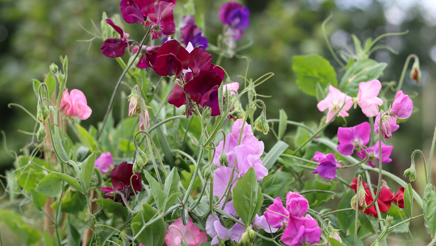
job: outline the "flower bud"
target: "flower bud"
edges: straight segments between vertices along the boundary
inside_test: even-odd
[[[37,118],[40,123],[41,123],[45,121],[49,118],[49,111],[46,106],[42,102],[38,102],[37,113]]]
[[[224,150],[219,158],[219,161],[221,165],[229,166],[228,165],[228,163],[227,156],[225,152]]]
[[[404,177],[408,177],[411,183],[412,182],[416,179],[416,171],[415,166],[413,163],[410,168],[406,169],[404,173]]]
[[[135,173],[141,171],[143,166],[147,163],[148,159],[146,155],[142,150],[138,149],[137,150],[136,157],[133,168],[133,173]]]
[[[255,239],[256,235],[254,230],[250,227],[248,227],[246,231],[247,234],[248,232],[248,236],[251,241],[253,241]]]
[[[412,67],[410,74],[410,78],[417,83],[419,83],[421,79],[421,73],[420,69],[419,60],[417,59],[415,59],[415,61]]]
[[[256,131],[257,130],[262,132],[266,135],[269,131],[269,126],[264,113],[262,113],[256,120],[254,124],[255,124]]]
[[[237,109],[233,111],[228,115],[228,119],[231,119],[235,121],[239,119],[244,119],[245,117],[245,111],[241,109]]]
[[[44,140],[44,139],[46,135],[46,131],[44,125],[45,124],[40,123],[40,126],[37,132],[37,140],[40,141]]]
[[[365,200],[366,192],[362,184],[361,184],[356,194],[352,199],[351,201],[351,205],[354,210],[358,209],[358,210],[361,214],[365,209],[367,205]]]
[[[241,239],[242,244],[246,246],[249,246],[253,245],[251,243],[250,237],[249,239],[248,228],[247,230],[242,236],[242,241]]]
[[[49,67],[51,72],[54,74],[58,74],[58,66],[56,64],[52,63]]]
[[[58,80],[61,86],[64,85],[65,81],[65,75],[62,73],[61,72],[58,76]]]
[[[205,165],[207,166],[204,166],[202,170],[202,174],[204,178],[208,179],[211,174],[210,166],[209,165]]]
[[[130,116],[137,115],[140,113],[141,107],[140,103],[139,98],[136,87],[135,86],[132,90],[131,94],[129,96],[129,111],[128,115]]]

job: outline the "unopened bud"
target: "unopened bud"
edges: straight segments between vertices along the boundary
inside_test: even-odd
[[[364,211],[367,205],[365,200],[366,192],[362,184],[361,184],[358,190],[357,191],[356,195],[352,198],[351,203],[352,208],[355,210],[357,209],[360,213]]]
[[[56,64],[52,63],[49,67],[51,72],[54,74],[58,74],[58,66]]]
[[[249,239],[252,241],[255,239],[256,235],[254,230],[250,227],[248,227],[246,231],[247,234],[248,232]]]
[[[141,111],[141,107],[140,103],[139,98],[136,87],[135,86],[132,90],[131,94],[129,96],[129,110],[128,115],[131,116],[138,115],[140,112]]]
[[[44,125],[45,124],[40,123],[40,125],[36,135],[37,135],[37,140],[40,141],[44,140],[44,139],[46,135],[46,131]]]
[[[224,150],[219,158],[219,161],[221,165],[228,166],[228,162],[226,152],[225,154]]]
[[[409,178],[410,182],[413,182],[416,178],[416,171],[415,166],[413,163],[410,168],[406,169],[404,173],[404,176]]]
[[[386,223],[387,221],[388,226],[392,224],[393,222],[394,224],[394,220],[393,216],[388,215],[386,218]]]
[[[250,246],[251,245],[251,241],[249,237],[248,231],[246,231],[242,236],[242,241],[241,239],[242,244],[246,246]]]
[[[202,170],[202,174],[204,178],[208,179],[211,174],[210,166],[209,165],[205,165],[207,166],[204,166]]]
[[[419,83],[421,79],[421,73],[420,69],[419,60],[417,59],[415,59],[415,61],[412,67],[410,74],[410,78],[417,83]]]
[[[45,121],[49,118],[49,111],[46,106],[42,102],[38,102],[37,113],[37,118],[40,123],[41,123]]]
[[[58,76],[58,80],[60,84],[60,85],[64,85],[65,81],[65,75],[62,73],[61,72]]]
[[[147,163],[148,159],[146,155],[142,150],[138,149],[136,155],[136,157],[133,168],[133,173],[135,173],[141,171],[143,166]]]
[[[231,120],[244,119],[245,117],[245,111],[241,109],[237,109],[233,111],[229,114]]]
[[[263,132],[264,135],[268,134],[269,130],[269,126],[267,120],[266,121],[266,116],[262,113],[256,120],[254,124],[255,124],[256,131],[257,130]]]

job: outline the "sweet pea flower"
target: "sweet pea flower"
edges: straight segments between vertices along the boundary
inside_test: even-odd
[[[377,107],[383,105],[383,100],[377,97],[381,88],[382,88],[381,84],[379,80],[372,80],[374,81],[365,82],[361,82],[359,85],[359,89],[358,98],[356,102],[361,108],[363,113],[368,117],[373,117],[377,115],[379,111],[379,107]]]
[[[183,21],[185,24],[181,31],[182,35],[181,38],[185,45],[186,46],[190,43],[192,44],[194,48],[207,49],[208,45],[208,40],[204,37],[202,35],[202,30],[195,24],[195,20],[193,15],[189,15],[191,16],[187,16],[183,17]]]
[[[179,246],[183,245],[192,246],[200,246],[202,243],[207,242],[207,237],[206,232],[201,232],[197,226],[193,223],[191,219],[188,219],[188,222],[186,226],[183,224],[181,218],[179,218],[170,225],[166,236],[165,237],[165,242],[167,246]]]
[[[360,182],[362,182],[361,184],[363,187],[365,191],[365,199],[366,205],[370,205],[373,201],[373,198],[370,191],[367,183],[363,181]],[[378,218],[377,212],[375,206],[376,205],[374,205],[370,207],[365,209],[364,212],[364,213],[375,217]],[[357,192],[357,183],[358,179],[356,178],[354,178],[350,186],[354,191],[356,194]]]
[[[213,192],[213,195],[219,197],[223,196],[225,192],[230,179],[231,174],[233,169],[228,167],[223,166],[214,170]],[[233,175],[233,179],[231,187],[231,191],[232,190],[236,184],[235,180],[238,174],[234,171]]]
[[[401,187],[397,192],[393,198],[392,199],[393,202],[400,208],[404,208],[404,194],[405,188],[403,187]]]
[[[337,163],[336,158],[335,160],[334,154],[325,154],[317,151],[314,156],[313,160],[319,163],[320,163],[315,171],[313,171],[314,174],[317,173],[322,177],[327,179],[331,179],[334,180],[335,178],[336,173],[336,169],[341,167],[341,164]]]
[[[121,28],[114,24],[114,22],[109,18],[104,21],[110,25],[119,33],[120,37],[119,39],[114,38],[106,39],[101,47],[101,50],[104,55],[108,57],[114,58],[123,56],[127,47],[128,47],[128,41],[130,36],[128,33],[124,33],[124,32]]]
[[[149,67],[153,67],[153,65],[155,62],[157,54],[161,46],[160,45],[156,46],[151,46],[145,47],[147,46],[142,46],[141,51],[140,49],[141,55],[137,64],[137,67],[141,69],[145,69]],[[136,45],[134,51],[135,54],[137,49],[138,51],[138,47]]]
[[[85,96],[82,91],[75,89],[71,90],[71,94],[68,93],[68,89],[66,89],[63,93],[63,95],[60,104],[61,113],[65,115],[65,116],[74,117],[78,118],[82,120],[85,120],[89,118],[92,112],[92,109],[87,105],[87,101]]]
[[[378,134],[380,129],[382,134],[385,139],[388,139],[392,137],[392,132],[394,132],[399,129],[399,125],[396,124],[397,119],[394,117],[388,115],[384,115],[380,121],[380,118],[382,114],[383,113],[379,113],[375,119],[374,132]]]
[[[155,12],[148,15],[149,19],[152,23],[147,23],[147,25],[154,25],[155,27],[159,27],[158,29],[154,28],[153,29],[153,34],[152,38],[154,39],[159,37],[163,34],[164,35],[171,35],[175,33],[175,25],[174,21],[173,10],[175,6],[173,3],[163,1],[159,1],[154,7]]]
[[[95,167],[100,170],[101,173],[104,174],[108,173],[110,170],[111,165],[112,167],[114,166],[114,162],[112,156],[110,152],[105,152],[107,153],[102,153],[95,161]]]
[[[321,230],[319,226],[317,221],[307,214],[305,217],[294,217],[290,219],[288,224],[281,238],[283,243],[288,246],[299,246],[309,244],[315,244],[319,242],[321,237]]]
[[[144,130],[149,128],[150,127],[149,118],[149,114],[147,109],[145,109],[144,113],[145,121],[145,125],[144,127],[143,114],[140,114],[139,117],[139,122],[140,130],[144,131]],[[145,127],[146,125],[146,129]]]
[[[413,110],[413,102],[409,97],[409,96],[404,94],[401,90],[397,92],[397,93],[391,109],[390,112],[391,115],[396,117],[399,119],[405,119],[409,118]]]
[[[274,199],[273,204],[268,207],[264,214],[265,217],[268,224],[272,227],[276,228],[280,228],[286,225],[289,219],[289,210],[285,209],[281,200],[280,197],[278,197]]]
[[[253,226],[257,228],[257,229],[261,229],[265,230],[265,232],[269,233],[273,233],[277,232],[279,228],[275,228],[273,227],[269,224],[268,223],[265,216],[263,215],[261,216],[255,215],[255,218],[253,222]]]
[[[226,92],[228,89],[231,96],[235,95],[238,91],[239,87],[239,83],[238,82],[234,82],[232,83],[231,83],[224,85],[223,90],[223,92],[224,96]]]
[[[229,29],[231,34],[235,40],[239,40],[243,34],[243,30],[249,27],[250,22],[249,18],[250,16],[250,12],[248,8],[233,1],[223,4],[219,11],[219,17],[221,21],[225,24],[229,26]]]
[[[229,231],[226,227],[222,226],[221,222],[220,222],[219,218],[212,214],[211,216],[210,214],[206,222],[206,231],[208,235],[212,238],[211,245],[216,245],[220,244],[218,238],[223,239],[221,240],[225,241],[231,238],[230,237]]]
[[[357,154],[362,159],[366,158],[367,154],[369,155],[369,159],[368,163],[371,167],[375,167],[374,162],[377,164],[379,163],[380,154],[379,151],[379,142],[377,141],[375,145],[371,147],[367,148],[363,151],[358,151]],[[388,146],[381,142],[381,146],[382,156],[381,156],[383,165],[384,164],[389,163],[393,160],[388,157],[390,156],[392,152],[393,146]]]
[[[308,200],[297,192],[288,192],[286,196],[286,208],[289,212],[290,216],[298,217],[302,217],[307,213],[309,206]]]
[[[239,177],[243,177],[250,167],[253,167],[257,176],[257,180],[259,181],[263,179],[264,177],[268,175],[268,170],[264,167],[260,158],[256,153],[254,149],[248,145],[240,145],[236,147],[235,146],[234,150],[237,160],[237,168],[239,171]]]
[[[352,98],[349,96],[341,92],[341,91],[330,85],[329,88],[329,92],[325,99],[321,101],[317,104],[318,109],[323,113],[326,109],[330,109],[327,115],[326,123],[330,122],[339,109],[344,105],[344,106],[338,115],[344,117],[346,117],[350,115],[346,112],[353,106]]]
[[[360,124],[353,127],[339,127],[337,135],[339,143],[337,148],[338,152],[344,155],[352,155],[355,149],[359,150],[361,147],[367,145],[370,139],[371,129],[370,123],[365,122]]]
[[[387,185],[385,181],[382,182],[382,187],[380,191],[379,198],[378,196],[377,201],[380,211],[380,212],[385,213],[389,210],[394,197],[392,193]]]
[[[156,73],[161,76],[171,76],[176,75],[178,78],[181,74],[183,69],[187,69],[189,61],[189,55],[188,51],[180,45],[178,41],[174,40],[170,40],[163,44],[157,52],[155,61],[153,65],[153,68]]]

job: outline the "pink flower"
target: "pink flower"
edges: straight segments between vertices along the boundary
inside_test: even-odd
[[[112,156],[110,152],[106,152],[108,153],[102,153],[99,158],[98,157],[95,161],[95,167],[100,170],[101,173],[104,174],[108,173],[110,170],[110,166],[114,167],[114,162]]]
[[[379,149],[379,142],[377,141],[375,145],[371,147],[365,149],[365,151],[358,151],[357,154],[362,159],[366,158],[367,154],[369,155],[369,159],[368,163],[371,167],[375,167],[374,162],[377,164],[379,163],[380,154]],[[388,157],[390,156],[392,152],[393,146],[388,146],[381,142],[382,162],[383,164],[388,163],[389,163],[393,160]]]
[[[165,241],[167,246],[181,246],[183,242],[185,246],[200,246],[202,243],[207,242],[207,237],[206,232],[201,232],[197,226],[189,218],[187,225],[183,225],[181,218],[178,218],[175,222],[170,225],[168,231],[167,235],[165,237]]]
[[[299,246],[309,244],[315,244],[319,242],[321,237],[321,230],[316,220],[311,217],[309,214],[304,217],[292,217],[289,222],[287,227],[281,237],[283,243],[288,246]]]
[[[209,215],[209,216],[206,222],[206,231],[208,235],[212,238],[211,245],[218,245],[219,243],[218,237],[225,241],[229,239],[230,238],[229,231],[226,227],[222,226],[222,225],[219,219],[213,215]]]
[[[337,135],[339,143],[337,148],[338,152],[344,155],[352,155],[354,150],[358,149],[357,150],[369,143],[371,131],[371,127],[368,121],[360,124],[353,127],[339,127]]]
[[[72,117],[76,117],[82,120],[85,120],[89,118],[92,112],[92,109],[87,105],[87,101],[85,96],[82,91],[75,89],[72,90],[70,95],[68,92],[68,89],[66,89],[63,94],[60,105],[61,113],[65,115],[66,116]]]
[[[148,110],[146,108],[144,113],[145,117],[145,121],[147,129],[150,127],[149,118]],[[140,130],[145,130],[144,123],[142,115],[142,112],[139,117],[139,120]]]
[[[383,105],[383,100],[377,97],[381,88],[382,88],[381,84],[379,80],[372,80],[374,81],[365,82],[361,82],[359,85],[359,92],[358,96],[357,103],[361,108],[363,113],[368,117],[373,117],[377,115],[379,111],[378,105],[379,106]]]
[[[224,194],[230,178],[232,172],[232,168],[223,166],[215,170],[214,171],[213,191],[213,195],[219,197],[220,197]],[[237,176],[236,170],[235,172],[234,170],[233,179],[233,184],[231,187],[232,191],[236,184],[235,180]]]
[[[413,101],[406,95],[401,91],[401,90],[397,92],[394,102],[393,101],[392,107],[390,111],[390,114],[398,118],[399,119],[404,119],[409,118],[413,110]]]
[[[243,177],[250,167],[253,167],[256,173],[258,182],[264,178],[264,177],[268,175],[268,171],[263,165],[259,155],[256,155],[256,153],[254,149],[248,145],[242,145],[238,146],[234,148],[234,151],[236,155],[237,161],[237,168],[240,172],[239,173],[239,177]]]
[[[379,134],[379,130],[380,128],[385,139],[388,139],[392,137],[392,132],[393,132],[399,129],[399,125],[396,124],[397,118],[387,115],[383,116],[382,120],[380,122],[380,117],[382,113],[378,114],[375,120],[374,131],[375,133]]]
[[[274,200],[273,204],[268,207],[265,212],[264,215],[268,224],[272,227],[277,228],[284,227],[282,226],[286,225],[289,219],[289,210],[285,209],[281,200],[279,196]]]
[[[339,113],[338,115],[344,117],[346,117],[350,115],[345,111],[348,111],[353,105],[352,98],[349,96],[341,92],[341,91],[330,85],[329,88],[329,93],[324,100],[320,101],[317,105],[318,109],[322,112],[326,110],[326,109],[330,109],[327,115],[326,123],[330,122],[333,117],[340,108],[345,104],[345,105]]]
[[[309,206],[308,200],[297,192],[288,192],[287,196],[286,197],[287,201],[286,202],[286,207],[289,212],[291,216],[301,217],[305,215],[307,213]]]
[[[236,94],[239,88],[239,83],[237,82],[233,82],[235,83],[231,83],[224,85],[223,89],[223,93],[224,95],[226,91],[229,90],[230,95],[232,96]]]
[[[337,163],[337,162],[333,154],[325,154],[317,151],[314,156],[313,160],[320,163],[315,171],[313,171],[314,174],[317,173],[322,177],[327,179],[331,179],[334,180],[335,178],[336,173],[336,169],[341,167],[341,164]]]

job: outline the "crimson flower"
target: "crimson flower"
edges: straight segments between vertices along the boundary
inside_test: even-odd
[[[179,42],[175,40],[169,40],[163,44],[157,52],[155,61],[153,65],[153,68],[156,73],[161,76],[171,76],[176,75],[176,78],[180,76],[183,70],[188,68],[189,60],[189,52],[179,44]]]
[[[381,190],[378,198],[377,199],[377,203],[379,207],[380,211],[380,212],[385,213],[389,210],[391,206],[391,202],[395,199],[392,193],[388,187],[387,186],[385,182],[383,182]],[[365,201],[367,205],[370,205],[373,201],[373,197],[369,189],[368,184],[363,181],[362,180],[362,184],[365,190]],[[373,217],[378,218],[377,212],[375,206],[376,205],[374,205],[370,207],[365,209],[364,213],[370,215],[375,216]],[[354,178],[350,187],[355,191],[355,194],[357,191],[357,178]]]
[[[130,36],[128,33],[124,33],[124,32],[119,26],[115,25],[113,21],[109,18],[105,21],[114,28],[119,34],[121,38],[119,39],[112,38],[110,39],[106,39],[101,47],[101,50],[104,55],[108,57],[114,58],[123,56],[127,47],[128,47],[128,40]]]
[[[399,189],[393,198],[393,201],[398,207],[403,208],[404,208],[404,194],[405,188],[403,187]]]
[[[158,50],[159,50],[161,46],[159,45],[157,46],[151,46],[145,47],[147,46],[142,46],[141,50],[138,52],[141,52],[141,55],[138,62],[137,67],[143,69],[145,69],[149,67],[152,67],[155,62]],[[139,46],[135,46],[134,49],[134,53],[136,53],[139,48],[137,47]]]
[[[123,162],[112,170],[111,175],[111,180],[113,187],[102,187],[101,190],[107,193],[104,198],[114,199],[112,200],[117,201],[121,201],[121,197],[116,195],[119,194],[127,199],[134,194],[133,190],[138,191],[142,191],[141,178],[138,172],[133,173],[133,165],[126,162]]]

